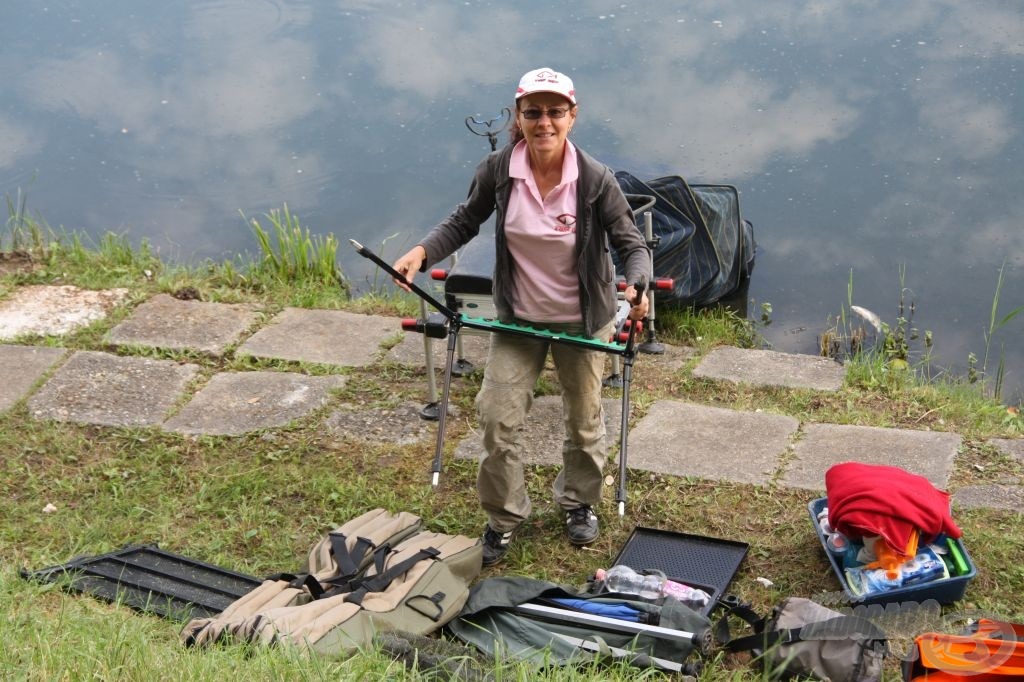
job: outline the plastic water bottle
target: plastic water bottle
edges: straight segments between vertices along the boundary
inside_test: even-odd
[[[654,575],[643,575],[624,565],[617,565],[606,571],[597,571],[596,578],[604,580],[608,591],[627,594],[634,594],[643,599],[655,600],[663,596],[670,596],[696,609],[700,609],[710,603],[710,596],[705,591]]]
[[[710,595],[703,590],[667,579],[662,582],[661,589],[661,593],[666,596],[671,596],[690,607],[696,610],[700,610],[709,605],[711,601]]]
[[[654,600],[661,596],[661,578],[654,575],[645,575],[638,573],[628,566],[622,565],[616,565],[604,573],[603,579],[608,590],[617,593],[637,595],[643,599]],[[597,576],[600,580],[602,572],[598,572]]]
[[[844,555],[850,549],[850,543],[847,537],[843,534],[837,531],[835,531],[828,535],[826,543],[829,550],[834,554],[840,556]]]

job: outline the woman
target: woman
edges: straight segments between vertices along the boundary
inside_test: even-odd
[[[410,282],[415,273],[443,260],[478,234],[480,226],[496,211],[496,265],[491,285],[499,321],[606,340],[612,335],[617,304],[611,248],[615,248],[629,284],[651,276],[650,253],[633,220],[632,213],[611,171],[567,140],[579,112],[574,87],[568,76],[544,67],[524,74],[516,92],[511,144],[487,156],[476,169],[467,200],[393,265]],[[582,546],[598,538],[599,524],[593,508],[600,502],[606,453],[601,394],[604,353],[517,335],[492,333],[482,387],[476,398],[485,452],[479,467],[477,489],[489,522],[483,534],[484,565],[492,565],[504,558],[515,530],[530,514],[532,506],[526,490],[517,432],[531,407],[534,386],[550,349],[562,389],[565,430],[563,467],[553,486],[555,503],[564,511],[568,540]],[[632,320],[646,316],[649,302],[630,285],[625,292]],[[406,282],[395,282],[408,291]]]

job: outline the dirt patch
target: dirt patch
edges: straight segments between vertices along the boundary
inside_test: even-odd
[[[12,252],[0,252],[0,276],[31,272],[36,269],[37,265],[28,253],[19,251]]]

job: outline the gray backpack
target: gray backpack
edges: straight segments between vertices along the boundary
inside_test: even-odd
[[[240,641],[291,646],[328,655],[340,655],[370,643],[377,632],[399,630],[421,635],[433,632],[455,617],[466,601],[470,583],[480,574],[482,551],[479,540],[424,531],[418,516],[404,512],[394,515],[379,508],[350,521],[321,539],[309,552],[304,573],[275,575],[212,618],[193,619],[180,633],[186,646],[207,646],[218,641]]]
[[[773,679],[808,678],[833,682],[878,682],[882,679],[884,658],[888,654],[887,635],[878,625],[860,615],[835,611],[806,598],[790,597],[781,601],[767,618],[761,618],[746,605],[737,605],[728,610],[716,624],[716,639],[727,652],[749,651],[754,653],[765,674]],[[737,616],[751,627],[753,634],[730,639],[728,620],[730,616]]]

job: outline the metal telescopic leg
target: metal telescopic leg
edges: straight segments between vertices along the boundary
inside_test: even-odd
[[[448,336],[447,353],[442,390],[442,395],[438,415],[438,424],[436,445],[432,471],[432,486],[437,488],[442,467],[443,445],[445,433],[446,418],[448,410],[449,392],[452,374],[452,369],[459,330],[457,326],[453,326]]]
[[[425,355],[425,367],[427,376],[428,390],[428,403],[420,410],[420,415],[422,419],[434,421],[438,419],[438,403],[436,381],[434,371],[434,364],[432,350],[432,340],[426,333],[423,336]],[[421,319],[427,319],[427,311],[426,302],[420,298]]]
[[[649,311],[646,319],[647,329],[646,340],[637,346],[638,351],[648,354],[662,354],[666,351],[664,345],[657,341],[655,327],[655,287],[652,282],[649,292]],[[653,233],[653,215],[649,210],[643,213],[645,225],[645,239],[648,246],[651,250],[651,256],[652,274],[654,264],[653,251],[660,240],[655,239]]]
[[[462,377],[472,373],[475,369],[474,364],[465,358],[462,338],[460,336],[458,340],[456,360],[453,365],[453,376]],[[451,258],[451,270],[453,272],[458,263],[458,254],[453,254]]]
[[[626,494],[627,458],[628,424],[631,376],[634,357],[630,354],[624,358],[622,377],[622,400],[620,434],[618,487],[616,499],[618,507],[618,513],[620,517],[624,517]]]

